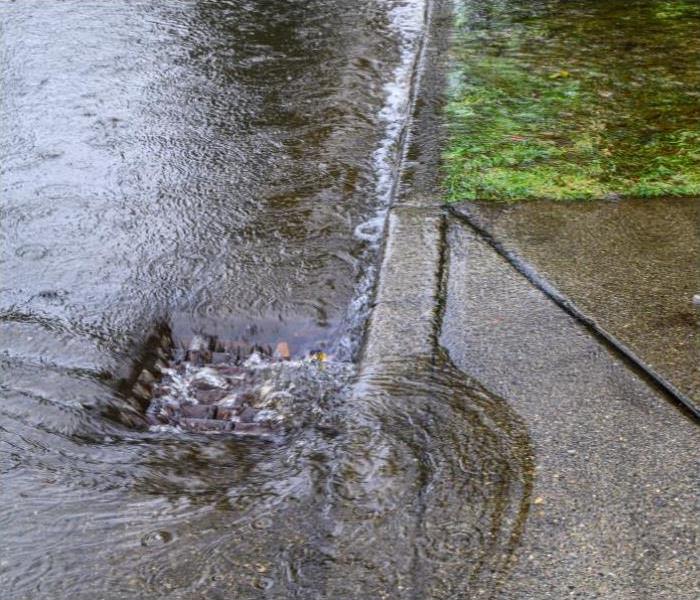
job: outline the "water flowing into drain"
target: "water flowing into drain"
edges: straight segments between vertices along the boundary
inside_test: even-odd
[[[5,56],[20,84],[7,109],[15,131],[8,182],[17,202],[8,207],[11,295],[3,307],[2,401],[0,408],[0,531],[0,587],[11,599],[104,598],[440,598],[489,585],[489,573],[500,572],[517,537],[528,492],[529,450],[516,414],[443,364],[388,365],[381,373],[358,375],[353,365],[370,305],[385,211],[393,199],[424,22],[421,2],[300,2],[132,3],[119,9],[70,1],[33,11],[15,6]],[[132,375],[125,373],[135,348],[143,349]],[[42,31],[54,30],[63,44],[48,44]],[[277,341],[288,341],[289,359],[275,352]],[[213,343],[214,333],[222,340],[245,340],[250,346]],[[86,49],[83,66],[72,71],[75,53]],[[194,312],[213,328],[189,326]],[[183,341],[195,331],[207,340],[203,345]],[[149,326],[162,320],[169,321],[144,341]],[[63,158],[52,151],[69,143]],[[41,238],[44,249],[25,244]]]
[[[320,407],[325,397],[341,397],[349,387],[354,368],[352,364],[330,361],[322,350],[314,350],[303,358],[293,358],[286,343],[279,343],[275,349],[238,342],[228,342],[197,335],[187,341],[186,347],[167,349],[170,337],[165,331],[154,337],[157,344],[150,365],[142,369],[131,389],[132,404],[144,410],[146,424],[153,433],[224,433],[261,437],[280,436],[291,429],[309,425],[321,427],[331,416]]]
[[[399,176],[405,136],[409,125],[422,49],[427,35],[426,23],[430,8],[430,1],[399,4],[389,12],[389,26],[400,40],[400,58],[391,78],[384,86],[385,103],[378,115],[384,128],[384,135],[371,157],[376,175],[375,194],[375,209],[370,218],[355,227],[354,237],[368,243],[361,260],[364,267],[356,285],[354,296],[348,308],[341,328],[342,334],[333,345],[333,352],[342,360],[351,360],[356,354],[362,339],[364,326],[368,316],[373,289],[377,275],[376,263],[385,227],[388,210],[394,199]]]
[[[178,565],[187,554],[187,541],[191,536],[207,549],[183,571],[171,570],[166,563],[151,577],[152,585],[195,591],[218,587],[250,598],[257,587],[284,598],[448,598],[470,593],[488,593],[496,587],[501,573],[506,571],[527,515],[532,469],[530,448],[520,420],[501,402],[446,364],[417,363],[384,365],[375,373],[365,373],[357,386],[326,394],[327,382],[318,382],[320,365],[309,365],[305,401],[292,412],[306,423],[288,429],[284,439],[224,436],[167,436],[174,443],[160,448],[165,454],[151,464],[154,470],[166,468],[150,484],[160,491],[180,489],[185,480],[205,507],[213,502],[223,507],[217,517],[191,508],[186,525],[179,523],[180,543],[168,545],[168,557]],[[355,374],[330,372],[329,379]],[[216,583],[196,576],[204,570]],[[164,528],[147,541],[168,533]],[[299,371],[293,371],[293,381],[299,382]],[[286,368],[276,374],[283,379]]]
[[[338,379],[326,378],[330,389],[340,389],[348,385],[347,374],[354,370],[351,364],[361,343],[377,273],[376,265],[388,209],[394,199],[406,134],[410,120],[429,4],[417,3],[398,3],[388,12],[389,26],[399,41],[399,59],[391,78],[384,86],[385,103],[379,113],[379,120],[385,131],[372,157],[376,180],[374,214],[355,228],[354,236],[367,245],[357,261],[358,273],[354,294],[338,329],[339,333],[330,343],[331,361],[321,360],[313,350],[301,360],[285,362],[289,350],[287,343],[284,357],[269,347],[232,341],[228,349],[213,336],[195,336],[179,343],[181,348],[175,349],[169,332],[157,332],[147,344],[146,364],[128,391],[131,400],[127,405],[138,407],[137,413],[145,413],[145,421],[152,431],[179,433],[186,431],[205,433],[234,433],[238,435],[264,435],[281,429],[291,416],[271,407],[279,399],[290,395],[290,390],[278,386],[282,370],[292,388],[296,377],[303,388],[311,365],[323,361],[325,374],[338,373]],[[140,418],[136,416],[137,425],[143,425]]]

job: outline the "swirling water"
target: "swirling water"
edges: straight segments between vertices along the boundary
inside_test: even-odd
[[[5,3],[0,7],[2,90],[2,278],[0,284],[0,595],[7,599],[445,597],[479,585],[484,573],[503,568],[521,522],[527,491],[529,449],[515,414],[446,365],[391,366],[359,379],[352,363],[372,282],[379,232],[392,191],[401,127],[408,114],[411,74],[423,29],[424,3],[395,0],[273,2],[258,0],[87,3],[70,0],[59,3]],[[293,391],[286,434],[267,439],[185,435],[129,428],[109,415],[125,403],[120,385],[155,325],[166,320],[180,337],[195,331],[267,345],[286,340],[297,355],[322,344],[339,360],[274,366],[274,384]]]

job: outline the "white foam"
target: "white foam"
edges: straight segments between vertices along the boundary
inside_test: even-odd
[[[384,125],[384,135],[372,156],[377,179],[376,185],[377,209],[374,219],[381,220],[380,231],[383,231],[387,210],[393,199],[393,192],[397,174],[397,167],[401,159],[400,152],[401,134],[410,117],[411,84],[424,27],[425,1],[405,0],[397,3],[389,12],[390,28],[398,35],[400,59],[393,72],[392,77],[384,86],[385,102],[378,115],[380,120]]]
[[[384,232],[388,210],[392,202],[400,163],[402,158],[402,134],[410,119],[412,86],[412,80],[421,45],[421,39],[425,26],[425,0],[403,0],[395,2],[389,13],[389,27],[396,34],[399,41],[399,60],[389,80],[383,87],[385,102],[377,116],[384,127],[383,135],[372,155],[374,170],[376,177],[375,192],[376,200],[374,213],[368,220],[356,226],[354,233],[355,238],[368,243],[364,263],[369,265],[361,276],[346,317],[345,333],[336,344],[336,350],[339,357],[349,360],[354,351],[368,313],[377,270],[373,264]]]
[[[354,231],[354,236],[358,239],[374,244],[380,240],[383,233],[386,217],[386,210],[382,210],[370,219],[358,225],[357,226]]]

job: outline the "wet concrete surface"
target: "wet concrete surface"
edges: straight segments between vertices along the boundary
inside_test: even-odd
[[[534,451],[535,472],[529,514],[510,574],[476,592],[475,597],[514,599],[576,598],[693,600],[700,595],[700,524],[698,520],[700,477],[700,428],[608,351],[580,325],[531,284],[469,228],[453,220],[448,230],[449,273],[440,341],[457,367],[506,401],[525,423]]]
[[[700,408],[700,309],[693,304],[693,296],[700,291],[700,198],[675,198],[586,203],[531,202],[514,205],[475,203],[457,205],[456,210],[469,215],[505,247],[528,263],[606,331],[623,342],[643,361],[687,396]]]
[[[445,215],[441,209],[400,204],[390,212],[388,231],[377,293],[351,404],[363,409],[359,417],[375,430],[367,443],[373,467],[404,517],[385,515],[373,526],[391,532],[396,554],[385,558],[380,573],[362,572],[363,585],[354,589],[345,586],[337,597],[428,598],[434,599],[465,598],[494,589],[494,583],[507,576],[524,531],[532,495],[533,453],[526,424],[506,401],[454,366],[436,345],[440,321]],[[383,437],[395,431],[419,460],[389,479],[385,454],[394,450],[384,446]],[[361,535],[361,554],[376,562],[377,546]],[[420,508],[414,509],[416,498],[405,494],[400,484],[404,481],[417,490]],[[346,564],[350,574],[362,566]]]
[[[437,314],[436,308],[440,285],[440,273],[436,266],[440,264],[444,215],[437,209],[400,206],[390,211],[387,235],[380,277],[363,353],[363,364],[389,359],[405,359],[430,356],[434,349],[434,336]]]

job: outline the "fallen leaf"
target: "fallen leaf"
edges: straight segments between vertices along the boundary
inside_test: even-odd
[[[279,342],[276,346],[275,352],[275,356],[283,360],[289,360],[291,356],[289,346],[286,342]]]
[[[549,78],[552,79],[565,78],[570,77],[570,73],[566,70],[563,69],[549,75]]]
[[[323,362],[327,361],[328,357],[327,357],[326,353],[320,350],[313,350],[315,351],[311,351],[310,356],[311,359],[316,361]]]

